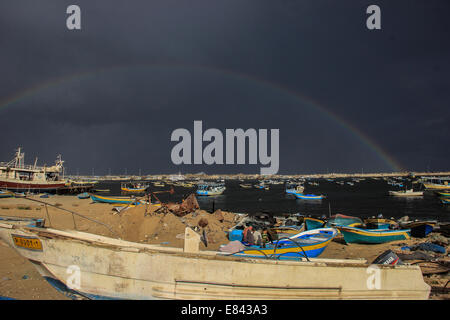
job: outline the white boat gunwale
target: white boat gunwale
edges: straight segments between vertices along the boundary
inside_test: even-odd
[[[49,228],[18,226],[5,223],[0,223],[0,228],[13,229],[24,232],[24,236],[34,235],[46,239],[53,239],[75,241],[85,243],[89,245],[112,249],[119,251],[126,251],[138,253],[151,253],[174,254],[184,257],[197,258],[205,258],[209,259],[214,258],[229,258],[237,262],[242,261],[246,262],[250,261],[254,263],[267,263],[289,265],[307,264],[337,266],[355,266],[367,268],[370,264],[364,259],[342,259],[310,258],[310,262],[305,259],[300,260],[286,260],[255,258],[239,257],[217,251],[203,250],[197,253],[185,252],[180,248],[163,246],[156,244],[146,244],[128,241],[75,230],[61,230]],[[389,268],[416,267],[420,269],[417,265],[376,265],[382,268]]]
[[[331,274],[326,276],[332,283],[327,283],[325,279],[315,281],[298,279],[291,284],[285,276],[281,280],[246,277],[228,271],[222,283],[216,281],[214,275],[221,273],[217,268],[226,260],[232,270],[252,270],[258,274],[264,271],[274,276],[279,272],[286,271],[297,273],[304,269],[291,269],[296,267],[305,268],[305,272],[338,274],[346,270],[353,271],[356,280],[364,276],[369,265],[364,261],[310,258],[311,261],[285,261],[258,258],[238,257],[219,254],[215,251],[184,252],[182,248],[167,247],[155,244],[144,244],[73,230],[61,230],[49,228],[16,226],[11,228],[2,224],[0,228],[0,235],[23,256],[51,275],[55,272],[60,275],[64,274],[68,263],[77,257],[71,255],[81,250],[101,255],[109,269],[105,274],[103,269],[97,270],[91,265],[93,257],[81,257],[86,269],[86,277],[109,280],[109,285],[99,283],[100,287],[92,287],[92,280],[88,291],[80,292],[82,294],[100,294],[108,292],[110,297],[121,298],[142,298],[140,291],[104,291],[111,287],[111,281],[125,281],[123,284],[137,281],[142,285],[151,286],[145,290],[150,298],[165,298],[188,299],[198,298],[215,299],[251,299],[255,298],[264,299],[299,299],[325,298],[344,299],[349,298],[358,299],[413,298],[428,298],[430,287],[424,283],[419,265],[376,265],[382,270],[386,270],[388,278],[394,280],[399,271],[403,277],[410,275],[415,277],[412,285],[404,284],[397,288],[391,285],[382,290],[369,291],[360,284],[353,284],[340,275],[337,279],[330,278]],[[155,272],[167,272],[162,279],[139,273],[135,274],[135,266],[130,270],[117,269],[115,264],[107,261],[112,254],[122,262],[118,267],[127,267],[128,259],[135,261],[147,261],[155,263],[161,259],[167,263],[175,263],[168,272],[159,261],[156,265],[148,265],[144,269],[155,267],[160,268]],[[10,235],[11,233],[26,236],[33,235],[43,241],[43,251],[31,252],[27,249],[15,246]],[[61,259],[56,256],[54,251],[63,250],[68,247],[69,253]],[[193,264],[186,270],[175,270],[176,265],[186,265]],[[196,275],[195,270],[204,266],[202,273],[205,277]],[[211,286],[219,286],[216,292],[207,293]],[[50,255],[45,254],[47,244]],[[267,291],[256,291],[267,287]],[[234,281],[229,281],[237,277]]]

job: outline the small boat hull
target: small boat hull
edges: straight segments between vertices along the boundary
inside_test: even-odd
[[[137,204],[138,202],[137,200],[128,198],[123,198],[107,197],[91,194],[90,195],[91,199],[95,202],[106,203],[112,203],[117,204],[115,203],[128,204]]]
[[[290,194],[294,194],[298,193],[299,194],[303,192],[304,191],[304,187],[302,186],[298,186],[294,188],[285,189],[285,193]]]
[[[296,197],[297,199],[310,200],[321,200],[325,198],[325,196],[323,195],[304,194],[302,193],[293,193]]]
[[[392,230],[382,229],[384,230],[365,229],[353,227],[337,226],[337,227],[343,236],[346,243],[378,244],[390,242],[400,240],[405,240],[410,239],[410,229],[398,230]]]
[[[305,216],[304,221],[306,228],[306,230],[311,230],[321,228],[325,223],[325,221],[318,219],[307,217],[306,218]]]
[[[348,216],[340,214],[336,214],[328,219],[327,223],[325,225],[326,227],[343,226],[348,226],[353,227],[358,226],[363,224],[363,221],[359,218],[358,217]]]
[[[222,191],[216,191],[200,190],[196,190],[196,194],[200,196],[211,196],[220,195],[224,192]]]
[[[132,188],[122,187],[121,190],[125,192],[136,193],[145,192],[147,188]]]
[[[416,191],[408,190],[405,190],[401,191],[389,191],[389,195],[395,196],[408,197],[408,196],[412,197],[416,197],[423,196],[423,191]]]
[[[337,230],[330,228],[323,229],[322,228],[298,233],[286,239],[281,239],[265,246],[255,246],[257,245],[247,246],[246,250],[235,254],[235,256],[258,257],[275,256],[279,259],[288,259],[306,257],[310,258],[318,257],[325,249],[331,241],[337,234]]]
[[[90,194],[86,192],[82,193],[81,193],[76,196],[80,199],[86,199],[90,198]]]
[[[14,197],[14,193],[9,191],[0,191],[0,198],[7,198]]]
[[[435,190],[438,189],[449,189],[450,187],[450,185],[446,184],[441,184],[427,183],[423,183],[423,186],[427,189]]]

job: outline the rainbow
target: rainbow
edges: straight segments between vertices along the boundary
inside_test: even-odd
[[[399,172],[404,171],[401,165],[380,146],[358,128],[324,106],[316,100],[287,87],[247,74],[217,67],[201,65],[192,65],[177,63],[163,64],[159,63],[151,64],[137,64],[106,67],[67,75],[55,78],[20,91],[0,102],[0,110],[4,109],[48,89],[50,89],[80,79],[86,79],[100,74],[133,69],[152,68],[187,68],[220,74],[220,75],[237,78],[277,90],[312,108],[334,123],[351,133],[359,142],[366,146],[394,171]]]

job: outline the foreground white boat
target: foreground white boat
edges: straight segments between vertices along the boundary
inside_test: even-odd
[[[65,231],[48,228],[26,226],[9,221],[0,223],[0,238],[31,262],[51,284],[64,284],[74,290],[70,292],[89,298],[138,299],[315,299],[428,299],[431,288],[425,283],[419,266],[398,265],[394,266],[380,265],[372,266],[361,260],[311,259],[302,261],[276,260],[235,257],[210,251],[198,251],[199,236],[189,228],[186,229],[184,249],[167,247],[130,242],[92,234],[70,230]]]

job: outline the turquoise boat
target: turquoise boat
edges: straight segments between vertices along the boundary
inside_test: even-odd
[[[0,198],[7,198],[14,197],[14,193],[6,190],[0,190]]]
[[[306,194],[300,193],[293,193],[296,197],[297,199],[312,200],[320,200],[325,198],[325,196],[323,195]]]
[[[441,202],[444,204],[450,204],[450,198],[441,198]]]
[[[388,242],[400,240],[406,240],[410,239],[410,229],[397,230],[383,229],[365,229],[353,227],[343,226],[336,226],[343,236],[346,243],[376,244],[386,243]]]
[[[322,253],[337,234],[337,230],[332,228],[322,228],[313,230],[302,232],[288,238],[275,241],[264,246],[248,245],[244,242],[242,243],[246,245],[245,250],[233,254],[233,256],[240,256],[260,258],[274,258],[282,260],[285,259],[301,259],[302,257],[311,258],[317,257]]]
[[[332,216],[326,221],[325,227],[346,226],[355,227],[363,224],[363,222],[360,218],[352,216],[348,216],[340,214],[337,214]]]
[[[305,227],[306,225],[306,230],[311,230],[320,228],[324,226],[325,222],[325,221],[318,219],[309,217],[305,217],[304,219]]]
[[[88,199],[90,196],[90,194],[86,192],[82,193],[81,193],[76,196],[80,199]]]
[[[106,203],[113,203],[130,204],[137,205],[140,203],[136,199],[128,198],[111,197],[107,197],[91,194],[90,195],[91,199],[95,202]]]

